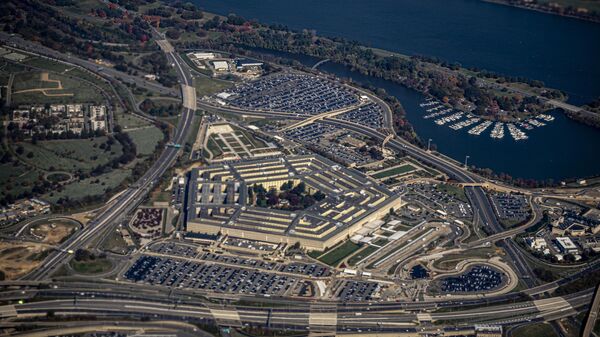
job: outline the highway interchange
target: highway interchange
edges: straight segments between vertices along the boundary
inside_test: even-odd
[[[248,307],[230,304],[241,299],[220,294],[192,293],[182,290],[165,290],[137,284],[81,282],[60,283],[47,281],[48,277],[68,261],[73,251],[85,247],[112,229],[117,222],[137,207],[158,180],[175,162],[181,150],[173,147],[166,147],[152,167],[138,181],[115,198],[93,221],[62,244],[59,250],[54,251],[41,266],[25,277],[23,281],[1,283],[5,288],[0,295],[2,301],[37,298],[34,302],[4,306],[0,308],[1,318],[22,317],[35,317],[51,311],[57,314],[74,314],[85,316],[130,317],[184,321],[215,321],[223,325],[256,324],[274,328],[305,328],[348,330],[354,332],[365,328],[396,333],[415,334],[429,322],[439,320],[458,322],[472,321],[476,317],[486,323],[513,324],[567,317],[589,305],[593,294],[588,290],[567,296],[531,301],[518,301],[518,292],[495,297],[461,301],[443,300],[424,302],[339,304],[334,302],[320,301],[309,302],[285,298],[244,298],[248,301],[275,304],[271,309]],[[196,107],[206,111],[243,115],[304,121],[308,116],[287,113],[248,111],[216,106],[196,99],[194,90],[189,89],[193,84],[192,71],[165,39],[160,42],[161,47],[176,70],[180,80],[183,105],[181,117],[172,137],[172,143],[183,144],[190,133]],[[460,183],[475,184],[484,183],[483,179],[452,161],[426,151],[396,136],[387,143],[388,147],[399,153],[404,153],[443,172],[450,178]],[[526,293],[533,295],[542,294],[557,287],[563,280],[538,286],[534,283],[535,277],[511,239],[502,239],[501,244],[507,252],[511,261],[529,288]],[[469,199],[484,225],[494,234],[504,230],[495,215],[483,188],[479,186],[470,186],[465,188]],[[381,141],[393,130],[390,116],[386,114],[384,119],[387,131],[374,130],[351,122],[326,116],[314,119],[324,123],[338,126]],[[97,64],[71,57],[68,61],[86,68],[97,70]],[[111,70],[103,70],[104,75],[124,78],[124,74]],[[38,45],[21,45],[26,42],[9,37],[10,41],[20,43],[19,48],[30,49]],[[474,305],[489,304],[484,309],[459,309],[470,304]],[[442,307],[455,308],[450,312],[438,313],[430,311]],[[161,86],[141,82],[157,91],[167,93]],[[207,298],[220,298],[220,304],[208,302]],[[58,52],[54,52],[56,58],[64,58]],[[507,304],[502,301],[517,301]]]

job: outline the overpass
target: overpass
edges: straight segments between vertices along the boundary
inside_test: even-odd
[[[600,284],[597,284],[596,291],[587,319],[583,332],[581,336],[584,337],[589,337],[591,336],[598,319],[598,312],[600,309]]]
[[[297,128],[311,124],[317,121],[322,120],[325,118],[331,118],[344,113],[357,109],[366,104],[365,102],[360,103],[360,104],[342,108],[338,109],[312,116],[301,121],[285,127],[279,130],[281,132],[285,132]]]

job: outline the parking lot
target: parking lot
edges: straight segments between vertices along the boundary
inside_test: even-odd
[[[378,104],[374,103],[369,103],[341,115],[336,118],[338,118],[346,120],[363,125],[376,129],[382,127],[383,119],[383,113],[382,109]]]
[[[344,302],[359,301],[368,301],[373,299],[375,294],[379,292],[380,288],[379,284],[375,282],[361,281],[349,280],[344,282],[339,288],[336,295],[340,300]]]
[[[289,276],[255,270],[188,261],[172,258],[166,258],[143,255],[124,273],[124,278],[130,281],[162,286],[204,290],[213,292],[247,294],[270,295],[283,295],[294,288],[299,279]]]
[[[412,184],[408,186],[408,199],[418,201],[434,209],[441,210],[452,216],[460,218],[471,218],[473,215],[472,209],[470,204],[463,201],[436,188],[436,185],[427,183],[421,183],[417,184]]]
[[[176,256],[183,257],[192,258],[198,255],[198,252],[195,246],[182,244],[173,242],[159,242],[152,245],[148,247],[148,250],[154,253]]]
[[[520,222],[526,220],[529,215],[529,205],[527,199],[524,195],[519,194],[497,193],[491,193],[490,198],[496,213],[500,219],[506,220],[512,222]]]
[[[228,90],[226,94],[231,94],[226,100],[227,104],[244,109],[299,113],[308,114],[318,114],[358,104],[358,96],[339,84],[324,78],[306,74],[290,73],[282,73],[264,77],[257,80],[245,83]]]
[[[296,274],[309,277],[326,277],[331,275],[331,272],[329,268],[316,264],[307,264],[298,262],[294,262],[287,264],[266,261],[244,257],[239,257],[235,256],[210,253],[205,253],[200,258],[207,261],[216,262],[228,265],[234,265],[244,267],[255,268],[284,273]]]
[[[474,292],[489,291],[497,288],[503,283],[503,274],[495,269],[485,265],[480,266],[474,266],[467,272],[462,275],[444,278],[442,281],[441,288],[443,292],[455,293],[458,292]]]

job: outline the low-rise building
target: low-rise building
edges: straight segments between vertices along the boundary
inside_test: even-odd
[[[213,61],[212,63],[215,70],[215,71],[220,72],[230,71],[229,70],[229,63],[225,61]]]
[[[527,242],[530,248],[534,250],[542,250],[546,248],[547,248],[547,243],[545,239],[541,237],[531,237],[527,239]]]
[[[567,254],[575,254],[579,252],[579,250],[575,243],[568,237],[557,237],[556,240],[560,250],[564,253]]]

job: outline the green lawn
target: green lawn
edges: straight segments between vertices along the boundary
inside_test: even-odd
[[[211,95],[216,93],[221,92],[233,85],[233,83],[227,81],[216,79],[211,78],[207,76],[199,76],[194,79],[194,85],[196,89],[197,95],[200,97],[207,95]]]
[[[107,142],[108,138],[104,136],[90,139],[55,140],[40,141],[35,144],[28,142],[23,142],[12,145],[14,150],[20,146],[24,147],[24,153],[19,157],[34,167],[49,171],[61,171],[74,172],[80,169],[84,171],[90,171],[96,166],[105,164],[121,155],[122,151],[122,145],[115,141],[111,146],[110,152],[100,148],[100,145]],[[33,153],[33,157],[29,159],[27,155],[29,152]]]
[[[452,269],[456,267],[456,265],[464,260],[468,259],[479,258],[488,258],[489,254],[495,255],[495,249],[490,247],[485,247],[481,248],[470,249],[466,251],[460,253],[452,254],[448,254],[434,262],[434,266],[438,268],[447,269]]]
[[[374,246],[370,246],[370,245],[365,248],[359,251],[351,257],[348,260],[348,264],[349,266],[353,266],[355,265],[363,259],[375,252],[380,248]]]
[[[332,266],[336,266],[349,255],[357,251],[361,246],[352,242],[349,240],[342,244],[335,247],[328,252],[323,255],[319,257],[319,260],[324,263]]]
[[[456,199],[460,200],[464,202],[468,202],[468,200],[464,191],[464,189],[458,186],[446,184],[437,184],[436,189],[456,198]]]
[[[163,132],[156,127],[152,126],[151,127],[133,130],[127,131],[127,133],[136,145],[138,155],[148,155],[152,154],[155,150],[157,145],[163,138]]]
[[[124,113],[120,112],[115,114],[116,123],[122,127],[125,130],[133,128],[145,127],[150,125],[150,123],[143,119],[131,113]]]
[[[20,163],[15,164],[11,163],[7,163],[5,164],[0,164],[0,191],[3,193],[9,193],[16,195],[26,191],[30,191],[34,183],[39,179],[43,172],[28,167]]]
[[[514,330],[512,334],[513,337],[552,337],[557,335],[554,330],[549,324],[543,323],[536,323],[520,327]]]
[[[106,174],[77,181],[64,186],[61,190],[52,191],[42,196],[43,199],[53,203],[57,201],[58,199],[67,197],[72,200],[80,200],[87,196],[93,196],[104,195],[107,189],[117,187],[127,179],[132,171],[123,169],[116,169]]]
[[[118,254],[124,254],[127,252],[128,246],[123,238],[119,232],[113,231],[104,241],[102,244],[102,249]]]
[[[74,78],[69,77],[52,73],[49,74],[49,80],[59,80],[63,90],[49,90],[44,93],[40,91],[30,92],[19,92],[22,90],[52,88],[58,88],[59,83],[42,81],[40,77],[43,72],[37,71],[31,71],[17,74],[16,73],[13,84],[12,102],[15,104],[35,104],[58,103],[95,103],[103,102],[103,97],[94,87]],[[67,96],[56,96],[56,94],[59,94]]]
[[[70,262],[71,267],[78,273],[85,274],[98,274],[103,273],[108,271],[112,268],[112,264],[108,259],[97,258],[97,259],[86,261],[77,261],[73,258]]]
[[[405,164],[397,167],[379,172],[371,176],[376,179],[380,179],[389,177],[404,174],[415,170],[417,169],[413,166],[409,164]]]

